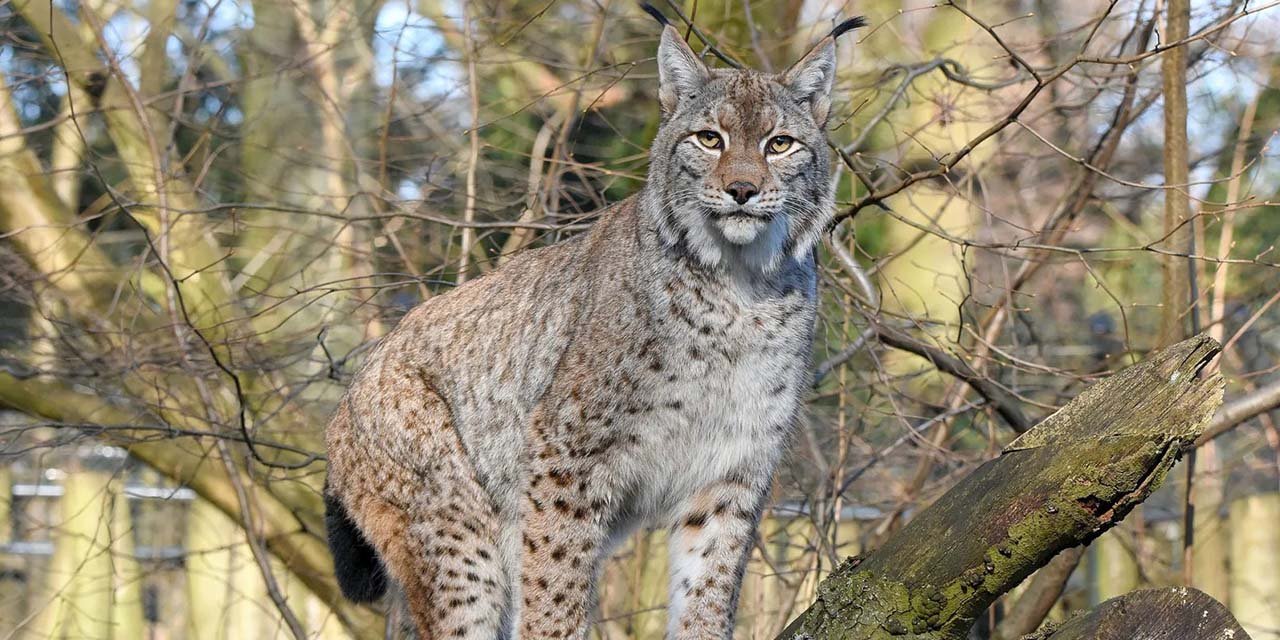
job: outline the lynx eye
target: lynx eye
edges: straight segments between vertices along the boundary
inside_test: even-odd
[[[695,138],[700,145],[708,149],[715,150],[722,148],[723,144],[723,140],[719,134],[713,131],[707,130],[703,130],[694,134]]]
[[[768,141],[767,150],[770,154],[781,154],[791,149],[795,141],[791,136],[780,135],[772,138]]]

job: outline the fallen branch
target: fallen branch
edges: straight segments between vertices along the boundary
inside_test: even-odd
[[[1218,353],[1218,343],[1203,334],[1170,347],[1092,387],[1006,447],[1001,456],[982,465],[865,559],[849,559],[819,586],[817,600],[778,637],[855,640],[901,635],[930,640],[963,638],[974,621],[993,601],[1064,550],[1087,543],[1117,523],[1151,493],[1186,448],[1199,436],[1221,402],[1223,380],[1217,373],[1200,378],[1201,369]]]

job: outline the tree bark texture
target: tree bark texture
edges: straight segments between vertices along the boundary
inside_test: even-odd
[[[1025,640],[1203,640],[1213,639],[1248,640],[1248,636],[1224,605],[1202,592],[1192,588],[1174,588],[1139,590],[1106,601],[1087,612],[1057,626],[1029,636]]]

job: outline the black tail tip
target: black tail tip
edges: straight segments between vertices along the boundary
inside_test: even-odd
[[[866,26],[868,22],[864,16],[857,16],[846,20],[836,25],[829,34],[831,38],[837,38],[847,32],[854,29]]]
[[[341,591],[348,600],[358,603],[370,603],[376,601],[384,595],[388,586],[384,568],[375,551],[350,518],[345,508],[337,498],[326,493],[324,497],[325,509],[325,520],[328,542],[333,558],[335,575]]]
[[[669,26],[670,23],[666,16],[659,10],[651,4],[647,2],[640,2],[640,8],[651,16],[663,26]]]

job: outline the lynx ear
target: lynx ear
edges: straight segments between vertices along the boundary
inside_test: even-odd
[[[783,82],[792,92],[797,102],[808,103],[812,111],[815,122],[819,125],[825,125],[830,111],[830,94],[834,82],[836,65],[835,39],[829,36],[821,41],[802,58],[784,73]]]
[[[798,102],[807,102],[811,107],[815,121],[820,125],[825,125],[830,112],[830,96],[835,77],[836,67],[836,52],[835,41],[842,34],[852,29],[865,25],[865,19],[857,17],[845,21],[836,26],[829,35],[817,43],[810,51],[783,74],[782,81],[793,92]]]
[[[697,92],[710,78],[710,72],[679,34],[673,26],[668,25],[663,28],[657,55],[659,75],[659,91],[660,103],[665,114],[674,113],[680,101]]]

